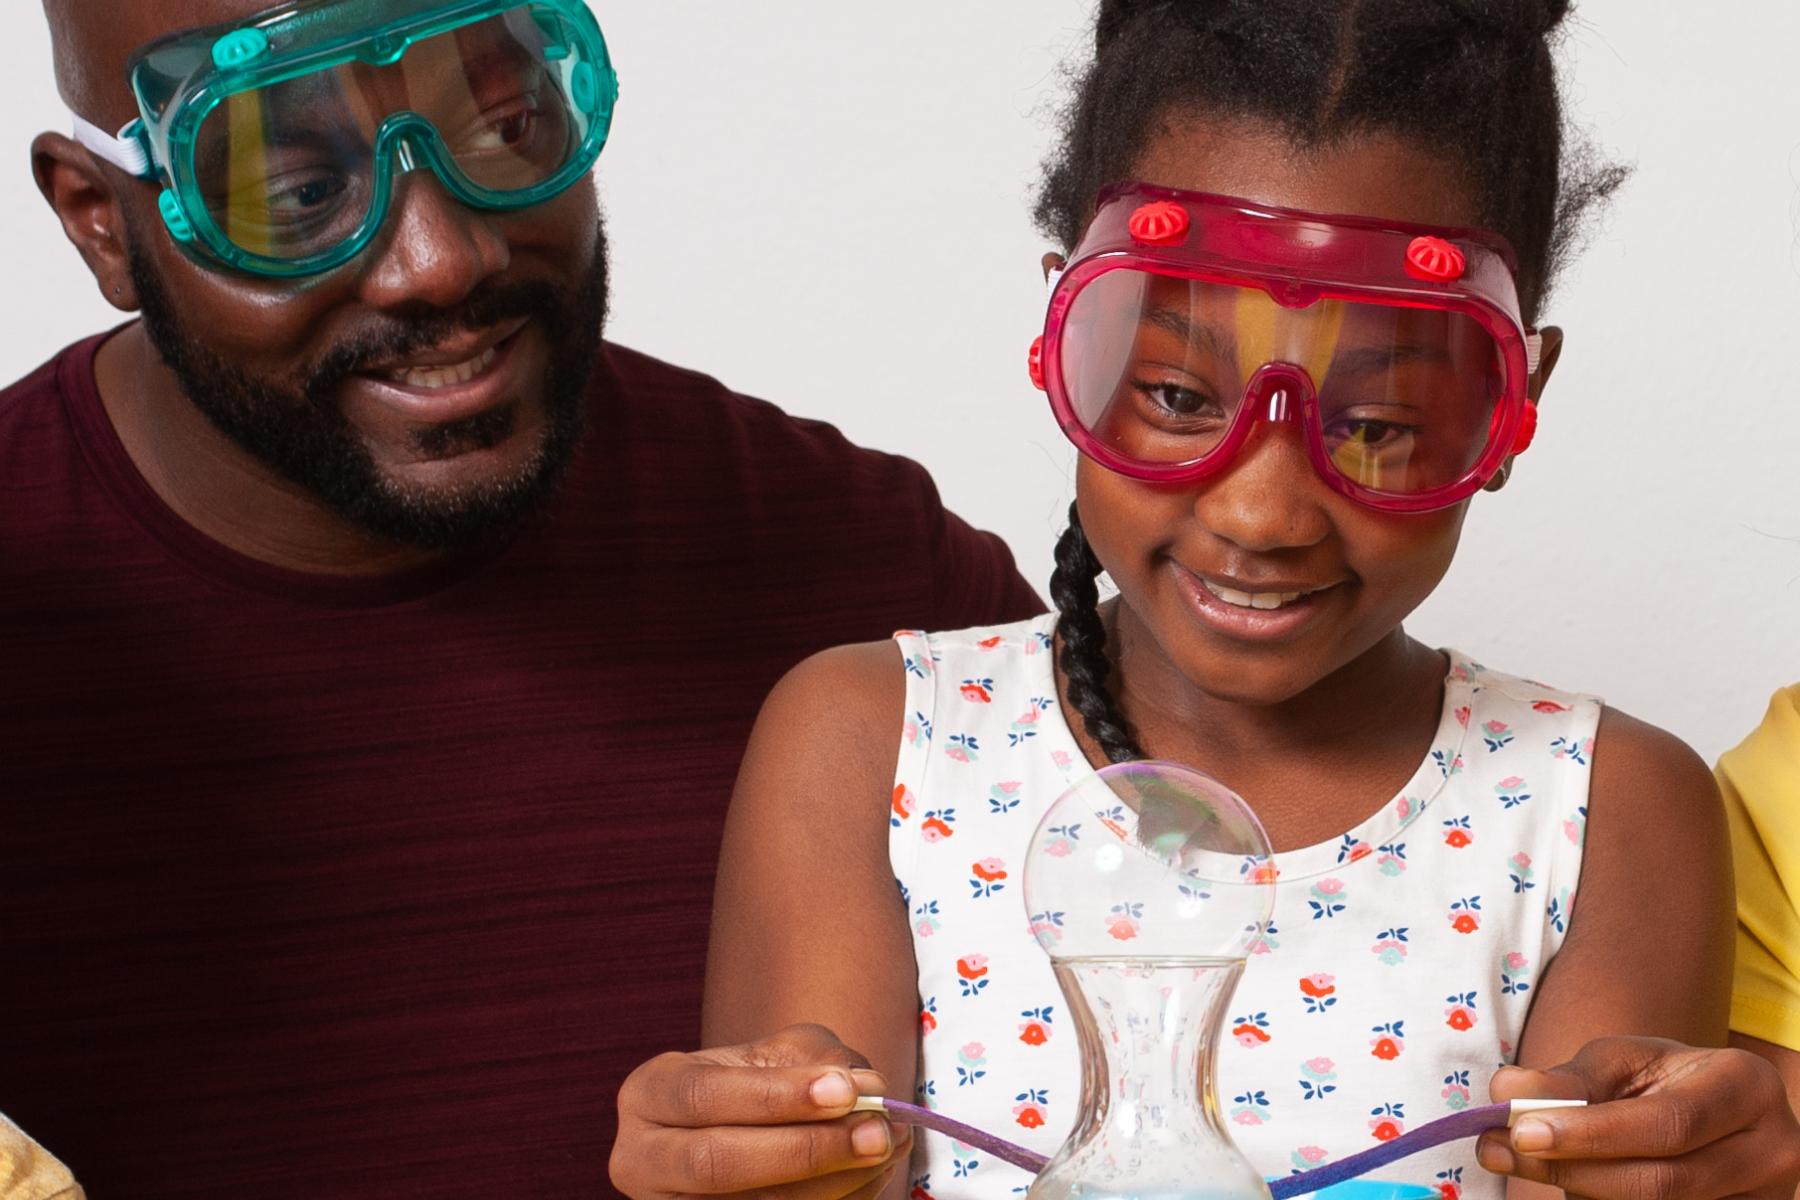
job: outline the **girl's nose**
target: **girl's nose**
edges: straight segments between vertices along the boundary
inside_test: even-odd
[[[1297,420],[1288,419],[1292,399],[1283,399],[1280,390],[1262,394],[1260,403],[1269,405],[1268,421],[1258,421],[1234,461],[1224,472],[1197,488],[1194,499],[1194,514],[1213,534],[1249,552],[1265,553],[1304,548],[1325,540],[1334,528],[1326,506],[1332,493],[1316,475],[1304,441],[1304,431]]]

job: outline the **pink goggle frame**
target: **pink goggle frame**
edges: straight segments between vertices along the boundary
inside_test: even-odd
[[[1095,217],[1067,265],[1053,281],[1044,334],[1031,347],[1032,381],[1046,392],[1062,430],[1082,453],[1121,475],[1154,483],[1187,484],[1217,475],[1233,462],[1258,421],[1300,423],[1314,468],[1327,485],[1363,505],[1389,512],[1423,512],[1455,505],[1478,491],[1511,456],[1525,451],[1535,433],[1536,411],[1529,394],[1541,340],[1521,323],[1512,249],[1502,237],[1484,231],[1422,227],[1360,217],[1322,215],[1132,182],[1114,185],[1102,193]],[[1457,314],[1441,321],[1467,331],[1461,341],[1492,340],[1480,346],[1483,398],[1460,435],[1466,444],[1450,466],[1399,488],[1376,486],[1345,471],[1342,453],[1334,459],[1312,367],[1272,358],[1251,373],[1233,410],[1225,406],[1203,451],[1175,461],[1132,454],[1091,427],[1072,394],[1065,366],[1084,352],[1072,315],[1085,290],[1121,270],[1151,278],[1126,282],[1133,287],[1183,287],[1264,293],[1267,310],[1303,314],[1322,301],[1344,302],[1335,310],[1382,314],[1396,323],[1438,320],[1429,314]],[[1136,326],[1140,315],[1128,312],[1119,320]]]

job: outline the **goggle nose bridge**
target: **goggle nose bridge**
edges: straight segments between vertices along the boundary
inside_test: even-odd
[[[1245,409],[1251,413],[1257,413],[1270,424],[1298,422],[1314,394],[1315,386],[1309,374],[1299,365],[1283,361],[1271,361],[1259,368],[1246,386]]]

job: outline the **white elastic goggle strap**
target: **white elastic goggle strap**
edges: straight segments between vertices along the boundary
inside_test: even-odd
[[[72,114],[74,123],[73,135],[76,141],[100,158],[137,177],[150,177],[153,173],[149,155],[143,142],[138,136],[126,136],[137,122],[127,123],[118,134],[110,134],[77,114]]]
[[[1536,377],[1541,364],[1543,338],[1540,333],[1532,332],[1525,338],[1528,372],[1528,377]]]

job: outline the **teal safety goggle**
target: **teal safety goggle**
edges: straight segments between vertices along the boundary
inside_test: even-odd
[[[136,175],[163,183],[159,206],[171,236],[202,260],[264,277],[291,278],[327,271],[355,257],[382,228],[397,174],[427,166],[454,198],[475,209],[505,212],[536,205],[565,191],[589,171],[606,141],[619,88],[603,36],[584,0],[314,0],[281,5],[247,21],[174,35],[136,53],[127,70],[142,115],[114,136],[76,117],[76,137],[91,150]]]

